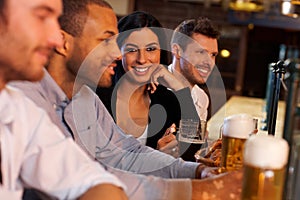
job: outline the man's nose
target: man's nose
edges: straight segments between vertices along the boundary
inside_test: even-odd
[[[211,56],[210,54],[206,54],[206,55],[203,62],[208,65],[210,66],[214,66],[215,64],[215,57]]]
[[[115,44],[113,48],[112,47],[112,51],[111,54],[114,60],[121,60],[122,56],[121,52],[117,44]]]
[[[49,26],[48,34],[49,32],[48,37],[48,43],[52,48],[57,47],[62,47],[63,45],[63,38],[61,32],[60,26],[59,26],[58,22],[55,22],[50,28]]]

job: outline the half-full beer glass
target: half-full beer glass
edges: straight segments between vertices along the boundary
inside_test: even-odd
[[[179,131],[179,135],[178,139],[179,143],[179,151],[181,158],[187,161],[195,161],[195,157],[194,156],[196,152],[200,149],[203,143],[205,143],[206,133],[206,121],[204,121],[197,119],[182,119],[180,120]]]
[[[288,160],[288,156],[289,148],[288,143],[284,139],[280,138],[276,138],[271,135],[254,135],[249,138],[245,144],[244,155],[244,173],[242,195],[242,200],[281,200],[284,186],[286,170],[286,165]]]
[[[224,119],[222,130],[222,145],[221,168],[221,172],[236,170],[241,169],[243,165],[243,152],[244,144],[251,134],[255,132],[256,126],[256,122],[252,116],[247,114],[237,114],[228,117]]]

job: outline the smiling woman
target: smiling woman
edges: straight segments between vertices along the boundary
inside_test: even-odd
[[[188,118],[198,118],[195,108],[193,105],[189,88],[184,86],[184,84],[175,78],[161,63],[168,64],[166,61],[167,56],[163,53],[162,49],[166,49],[164,30],[158,20],[148,13],[142,12],[135,12],[119,20],[118,26],[120,34],[117,39],[122,55],[121,63],[116,68],[115,82],[116,82],[112,97],[109,101],[99,92],[98,94],[111,112],[117,124],[123,129],[125,133],[132,135],[145,144],[170,154],[178,158],[178,143],[175,135],[171,134],[175,129],[170,127],[178,126],[182,116],[188,116]],[[188,108],[183,108],[184,101]]]
[[[151,29],[147,28],[142,28],[142,29],[132,32],[129,36],[124,42],[121,48],[122,56],[123,54],[122,62],[124,71],[128,73],[131,69],[134,80],[136,77],[138,83],[147,83],[150,79],[150,77],[155,69],[156,69],[158,65],[152,65],[160,63],[160,47],[159,43],[158,38]]]

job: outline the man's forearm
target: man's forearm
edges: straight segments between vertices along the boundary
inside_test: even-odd
[[[242,176],[243,176],[241,171],[235,171],[237,172],[232,172],[224,174],[219,175],[213,178],[209,178],[201,180],[193,180],[192,183],[192,199],[199,200],[203,199],[208,200],[228,199],[229,200],[238,200],[242,197],[240,197],[242,189]]]
[[[125,193],[122,188],[116,186],[111,184],[100,184],[91,188],[84,193],[79,199],[82,200],[100,200],[98,199],[107,200],[126,200],[128,199]]]
[[[145,200],[162,199],[179,200],[186,199],[190,200],[191,198],[192,187],[191,183],[191,179],[166,179],[154,176],[147,176],[139,174],[132,173],[108,167],[108,171],[118,177],[127,187],[126,193],[128,197],[132,200],[138,200],[142,199]]]

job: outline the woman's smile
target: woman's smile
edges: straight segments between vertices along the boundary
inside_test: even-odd
[[[132,66],[133,71],[134,69],[135,74],[139,75],[143,75],[147,74],[147,73],[149,70],[151,66]]]

